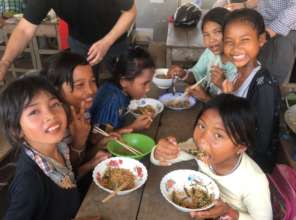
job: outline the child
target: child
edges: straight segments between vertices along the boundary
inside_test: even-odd
[[[37,76],[30,76],[18,79],[10,84],[2,93],[0,97],[0,118],[7,137],[13,147],[20,147],[21,151],[16,168],[16,173],[9,189],[9,204],[5,219],[41,219],[45,220],[60,219],[68,220],[73,219],[80,205],[80,200],[72,167],[70,162],[69,149],[65,143],[61,142],[68,124],[69,112],[58,93],[45,79]]]
[[[224,84],[224,91],[233,93],[238,96],[247,98],[256,111],[257,121],[257,130],[256,144],[253,158],[265,172],[271,172],[276,160],[276,151],[278,143],[279,116],[280,100],[280,94],[278,84],[271,76],[267,70],[263,68],[257,60],[257,56],[261,47],[265,41],[265,25],[262,17],[257,11],[250,9],[240,9],[232,12],[225,22],[224,33],[224,52],[236,66],[238,70],[238,78],[234,81],[226,80]]]
[[[210,96],[216,95],[220,93],[222,88],[222,84],[225,78],[231,80],[235,78],[236,74],[236,69],[234,65],[228,61],[223,52],[223,35],[222,30],[224,23],[225,19],[229,13],[228,9],[222,8],[214,8],[209,11],[203,18],[201,27],[203,34],[203,38],[204,44],[207,49],[203,53],[196,64],[192,68],[187,71],[185,71],[178,66],[172,66],[169,71],[169,74],[178,76],[186,80],[186,77],[188,82],[195,80],[189,79],[194,77],[196,82],[201,81],[199,80],[204,79],[200,85],[194,89],[189,88],[190,94],[195,96],[202,101],[206,101],[212,97]]]
[[[249,219],[272,220],[272,212],[269,187],[268,181],[265,175],[259,167],[245,152],[254,146],[255,134],[255,117],[247,100],[228,94],[223,94],[215,97],[206,104],[201,113],[194,131],[193,138],[195,147],[203,152],[206,156],[196,159],[200,171],[211,177],[218,185],[220,190],[220,200],[214,201],[215,206],[209,210],[197,212],[192,212],[191,216],[200,219],[227,219],[238,220]],[[193,159],[194,157],[182,151],[180,153],[180,148],[173,137],[165,139],[161,139],[151,153],[151,160],[155,165],[162,164],[169,165],[179,161]],[[191,138],[181,145],[188,145],[193,142]]]
[[[90,111],[92,118],[92,124],[96,125],[105,126],[109,124],[116,128],[122,128],[128,105],[131,99],[139,99],[145,96],[146,93],[150,90],[150,86],[154,71],[154,63],[150,55],[143,49],[139,47],[130,48],[127,56],[121,56],[115,61],[113,75],[113,80],[102,85],[97,94],[93,105]],[[151,116],[147,115],[142,115],[126,127],[135,130],[141,130],[149,127],[152,121]]]
[[[84,158],[86,147],[86,143],[91,129],[90,120],[90,115],[88,111],[92,104],[97,90],[96,81],[91,67],[83,56],[65,51],[50,57],[42,73],[60,92],[65,101],[71,106],[72,119],[70,125],[70,134],[65,137],[65,141],[71,146],[71,161],[76,170]],[[107,158],[109,155],[101,150],[86,163],[79,167],[78,174],[82,176],[93,168],[102,160]],[[105,142],[105,140],[101,140],[101,142]]]

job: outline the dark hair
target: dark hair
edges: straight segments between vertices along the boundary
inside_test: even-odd
[[[70,84],[70,85],[73,91],[74,84],[73,79],[73,73],[75,68],[79,65],[89,65],[86,59],[81,55],[73,53],[69,51],[64,51],[59,53],[58,53],[48,58],[47,62],[46,62],[42,71],[41,70],[41,74],[45,76],[54,86],[60,90],[63,83],[65,83]]]
[[[208,11],[205,15],[202,20],[201,29],[203,30],[206,23],[209,22],[214,22],[218,24],[223,28],[226,17],[230,14],[230,13],[231,12],[226,9],[221,7],[217,7]]]
[[[128,53],[126,55],[122,55],[116,58],[115,59],[113,63],[114,63],[113,72],[113,81],[118,85],[120,85],[120,80],[123,79],[129,80],[133,80],[142,73],[143,70],[146,69],[150,68],[154,68],[155,66],[154,62],[151,56],[147,51],[142,48],[138,46],[134,46],[136,47],[131,47],[128,49]]]
[[[231,139],[233,143],[245,145],[249,150],[255,146],[256,124],[255,118],[255,114],[249,103],[247,99],[238,97],[230,94],[222,94],[215,97],[206,103],[201,111],[200,116],[207,110],[212,109],[217,110],[223,122],[226,132]]]
[[[25,76],[14,81],[7,86],[3,91],[0,96],[0,120],[2,124],[2,128],[7,138],[12,146],[19,147],[23,141],[20,137],[21,128],[20,125],[20,118],[25,107],[28,105],[38,92],[43,91],[47,92],[51,94],[64,104],[63,105],[69,122],[70,114],[69,109],[62,98],[57,90],[44,77],[38,76]]]
[[[258,36],[264,33],[265,33],[265,27],[264,20],[261,14],[255,10],[246,8],[242,8],[242,9],[235,10],[230,13],[226,20],[223,29],[223,33],[228,25],[234,22],[240,21],[238,22],[244,22],[249,24],[253,26],[253,27],[256,31]]]

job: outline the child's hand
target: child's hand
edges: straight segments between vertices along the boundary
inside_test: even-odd
[[[167,75],[173,78],[173,77],[178,76],[178,77],[183,78],[186,74],[185,70],[181,67],[177,65],[172,65],[169,69]]]
[[[235,82],[228,80],[224,80],[222,84],[222,89],[223,93],[232,93],[235,89]]]
[[[206,101],[207,101],[211,98],[203,88],[204,87],[198,86],[197,86],[193,88],[191,87],[187,88],[186,90],[188,94],[189,95],[193,96],[200,100],[205,102]]]
[[[70,126],[70,131],[73,138],[73,144],[76,148],[77,147],[85,145],[86,142],[91,128],[90,123],[89,121],[85,119],[85,115],[84,115],[86,110],[85,107],[85,103],[83,102],[82,101],[80,109],[78,113],[76,112],[73,106],[71,106],[72,122]]]
[[[168,165],[167,161],[177,158],[178,155],[180,151],[180,149],[175,138],[173,137],[166,137],[168,138],[160,139],[154,152],[154,155],[155,159],[159,160],[161,165]]]
[[[218,88],[222,89],[222,85],[224,80],[225,80],[225,74],[223,70],[218,66],[217,65],[213,65],[211,68],[211,79],[212,83],[218,87]]]
[[[153,121],[151,117],[146,115],[141,115],[128,127],[131,128],[134,130],[140,130],[149,128],[151,124]]]
[[[216,219],[221,216],[230,216],[226,219],[237,220],[239,217],[239,212],[233,209],[226,203],[219,199],[214,201],[214,207],[208,210],[196,212],[191,212],[190,214],[192,218],[201,219]]]
[[[94,157],[90,160],[90,165],[92,169],[99,163],[104,160],[110,157],[111,155],[108,153],[104,151],[98,151]]]

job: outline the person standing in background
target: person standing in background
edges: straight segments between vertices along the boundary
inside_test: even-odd
[[[73,0],[27,0],[23,18],[21,20],[10,37],[7,47],[0,61],[0,82],[4,79],[6,73],[9,67],[17,55],[22,52],[26,45],[33,37],[38,26],[45,17],[50,9],[53,9],[58,16],[68,23],[70,35],[69,40],[71,51],[77,53],[84,55],[92,66],[102,62],[110,63],[115,57],[127,52],[127,40],[126,33],[135,20],[137,12],[134,0],[91,0],[87,1]]]

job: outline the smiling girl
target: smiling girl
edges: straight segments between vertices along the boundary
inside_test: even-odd
[[[255,162],[245,153],[247,150],[251,151],[254,146],[255,140],[255,117],[247,100],[228,94],[223,94],[215,97],[206,104],[199,117],[193,134],[193,138],[184,143],[177,144],[176,139],[172,137],[160,140],[154,149],[151,154],[151,162],[157,165],[168,165],[185,160],[196,159],[200,171],[211,177],[217,184],[220,190],[220,199],[214,202],[215,206],[209,210],[197,212],[192,212],[191,216],[197,219],[205,219],[258,220],[272,220],[272,212],[268,179],[263,172]],[[193,144],[199,150],[203,151],[206,156],[197,159],[181,150],[179,146],[183,145],[184,147]]]
[[[189,92],[200,100],[205,101],[209,100],[211,97],[220,93],[222,88],[222,84],[225,79],[234,79],[236,75],[236,69],[234,65],[230,62],[223,52],[223,28],[224,22],[227,16],[230,12],[226,9],[217,7],[218,8],[211,9],[203,18],[201,26],[203,37],[203,43],[206,48],[200,57],[197,63],[190,69],[186,71],[179,66],[173,65],[169,70],[169,74],[178,76],[184,79],[190,83],[197,82],[205,77],[207,78],[201,83],[201,85],[192,89],[189,88]]]
[[[276,161],[277,149],[279,142],[278,132],[279,128],[280,94],[278,83],[258,61],[257,58],[260,48],[265,44],[265,27],[263,18],[257,11],[250,9],[234,10],[228,17],[225,22],[224,31],[224,52],[236,66],[238,70],[238,76],[236,80],[232,81],[226,80],[223,84],[223,91],[229,93],[248,99],[255,110],[257,123],[256,128],[256,145],[253,158],[265,172],[271,172]]]
[[[83,176],[91,170],[101,161],[110,155],[105,152],[88,145],[104,145],[107,139],[101,138],[92,144],[88,144],[89,136],[91,128],[89,110],[93,103],[97,89],[95,78],[91,67],[83,56],[68,51],[64,51],[49,57],[42,73],[59,91],[62,96],[71,109],[71,120],[69,123],[69,129],[66,134],[64,140],[70,146],[71,154],[71,161],[76,172],[77,169],[79,176]]]
[[[21,152],[17,163],[15,176],[9,188],[9,204],[5,219],[40,219],[44,220],[59,219],[70,220],[75,216],[80,204],[80,200],[75,179],[70,160],[70,152],[68,146],[62,141],[64,137],[65,131],[68,126],[69,110],[56,90],[44,78],[34,76],[18,79],[10,84],[2,93],[0,97],[0,119],[3,124],[4,131],[12,146],[21,148]]]

